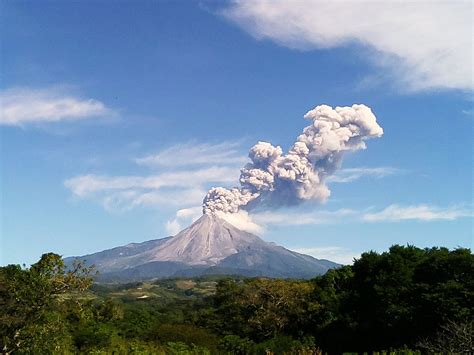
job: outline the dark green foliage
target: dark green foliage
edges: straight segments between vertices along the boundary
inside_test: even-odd
[[[160,343],[165,344],[172,342],[180,342],[209,349],[213,351],[217,351],[218,338],[210,331],[206,329],[197,327],[190,324],[163,324],[156,329],[153,335],[155,339],[159,340]]]
[[[307,355],[311,354],[320,355],[321,353],[320,349],[314,345],[314,339],[310,338],[304,338],[300,340],[297,340],[289,336],[278,336],[273,338],[256,345],[253,350],[254,353],[259,354],[303,354]]]
[[[319,325],[315,324],[322,348],[334,351],[349,349],[363,351],[377,349],[399,348],[405,345],[414,345],[418,339],[434,333],[449,320],[461,322],[472,318],[474,284],[470,275],[474,274],[474,257],[468,249],[449,250],[444,248],[421,249],[411,246],[392,246],[388,252],[380,254],[373,252],[365,253],[351,267],[330,271],[325,275],[314,280],[316,285],[314,296],[323,306],[324,311]]]
[[[306,336],[314,336],[317,344],[327,351],[334,353],[350,350],[363,352],[381,349],[393,349],[414,346],[420,339],[432,336],[447,323],[464,324],[473,320],[474,304],[474,257],[468,249],[449,250],[444,248],[421,249],[411,246],[393,246],[388,252],[380,254],[373,252],[364,253],[353,265],[330,271],[310,282],[253,279],[244,281],[223,280],[218,284],[215,300],[216,314],[227,321],[223,326],[224,334],[235,334],[257,341],[266,341],[272,337],[291,336],[296,339]]]
[[[220,348],[224,351],[237,355],[241,355],[250,354],[255,347],[255,343],[247,338],[242,338],[236,335],[224,335],[220,342]]]
[[[474,275],[474,257],[468,249],[461,249],[450,251],[444,248],[421,249],[411,246],[392,246],[389,251],[380,255],[372,252],[363,254],[361,258],[355,262],[352,268],[354,275],[346,308],[352,311],[351,318],[354,322],[358,344],[354,344],[360,349],[368,344],[379,348],[398,347],[408,344],[414,344],[419,338],[433,333],[449,320],[456,322],[462,322],[468,319],[472,319],[474,306],[474,287],[472,275]]]
[[[109,327],[95,322],[83,323],[77,330],[74,335],[74,342],[77,349],[84,352],[93,349],[98,349],[107,348],[112,344],[113,330]]]
[[[267,339],[282,334],[299,335],[299,329],[303,328],[311,317],[315,307],[309,296],[312,290],[311,284],[303,281],[260,279],[248,279],[243,281],[223,280],[218,284],[215,299],[216,312],[221,319],[227,319],[226,323],[220,327],[227,332],[233,332],[247,336],[257,341]]]
[[[206,355],[211,354],[210,350],[209,349],[194,345],[189,345],[185,343],[181,342],[168,342],[166,348],[165,347],[166,354],[179,355]]]
[[[0,268],[0,350],[5,353],[15,352],[36,353],[45,353],[65,351],[70,345],[70,337],[66,325],[63,320],[63,307],[66,302],[61,296],[67,293],[85,291],[93,281],[89,276],[91,269],[85,268],[80,264],[75,264],[72,270],[66,270],[64,263],[59,255],[49,253],[43,255],[39,261],[28,269],[22,268],[18,265],[11,265]],[[68,302],[70,307],[76,304]]]
[[[387,252],[380,254],[373,252],[364,253],[353,265],[340,268],[308,281],[296,280],[202,277],[191,279],[172,279],[122,285],[95,285],[87,292],[90,285],[89,270],[79,265],[67,271],[60,257],[54,254],[45,254],[39,262],[28,268],[12,265],[0,268],[0,339],[3,353],[106,353],[173,354],[307,354],[383,351],[392,354],[416,354],[423,352],[473,352],[474,256],[468,249],[449,250],[444,248],[421,249],[410,246],[394,246]]]

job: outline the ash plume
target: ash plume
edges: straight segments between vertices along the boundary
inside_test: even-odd
[[[293,205],[310,200],[325,202],[331,193],[326,183],[326,178],[334,173],[341,165],[343,155],[347,152],[365,149],[367,139],[383,136],[383,129],[377,124],[375,116],[369,107],[355,104],[350,107],[332,107],[325,105],[318,106],[306,113],[303,118],[310,120],[311,124],[304,129],[290,149],[287,154],[283,154],[282,148],[267,142],[260,141],[251,148],[249,154],[250,162],[241,169],[240,186],[229,189],[222,187],[217,187],[210,189],[203,201],[203,213],[208,214],[221,213],[225,214],[242,212],[260,206],[273,207],[287,205]]]

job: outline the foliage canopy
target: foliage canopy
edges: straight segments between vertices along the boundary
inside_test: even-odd
[[[77,264],[70,270],[66,269],[60,256],[51,253],[43,255],[40,260],[29,268],[12,265],[0,268],[0,345],[3,353],[63,353],[72,352],[164,354],[307,354],[378,351],[399,349],[436,352],[473,352],[474,256],[469,249],[450,250],[443,248],[420,249],[415,247],[394,245],[385,253],[366,252],[351,266],[341,267],[311,280],[251,279],[241,278],[203,277],[190,280],[157,280],[151,283],[133,283],[118,285],[92,284],[91,270]]]

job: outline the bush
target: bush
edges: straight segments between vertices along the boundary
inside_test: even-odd
[[[236,335],[226,335],[220,340],[219,345],[220,349],[232,354],[239,355],[251,354],[254,350],[255,345],[252,341],[247,338],[241,338]]]
[[[172,342],[173,343],[183,343],[192,346],[196,346],[206,348],[214,351],[217,350],[218,340],[216,336],[208,330],[203,328],[199,328],[192,325],[184,324],[164,324],[160,326],[153,332],[156,339],[160,341],[160,343],[165,344]]]

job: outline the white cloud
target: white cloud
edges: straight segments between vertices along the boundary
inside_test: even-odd
[[[474,108],[469,108],[471,109],[462,110],[462,113],[467,116],[470,116],[471,118],[474,117]]]
[[[326,247],[314,247],[296,248],[292,248],[293,251],[304,254],[310,255],[318,259],[325,259],[342,264],[347,265],[353,264],[354,259],[359,258],[361,254],[341,247],[333,246],[328,246]]]
[[[467,217],[474,217],[474,212],[470,209],[462,206],[446,207],[446,208],[421,204],[421,205],[403,207],[395,204],[393,204],[377,212],[368,212],[367,210],[341,209],[332,211],[328,210],[305,211],[305,212],[295,210],[269,211],[250,214],[251,221],[265,230],[270,226],[293,226],[312,225],[335,224],[349,223],[372,222],[396,222],[406,220],[433,221],[451,221]]]
[[[131,208],[139,206],[153,206],[162,205],[178,207],[193,205],[201,205],[203,198],[203,194],[205,194],[205,190],[198,186],[193,188],[177,189],[173,189],[168,191],[164,190],[160,190],[141,193],[131,202],[130,206]]]
[[[253,214],[251,216],[255,223],[265,226],[270,225],[284,225],[288,226],[295,225],[295,226],[302,225],[314,225],[327,224],[342,223],[347,221],[351,221],[354,217],[358,215],[357,211],[350,209],[341,209],[333,211],[312,211],[308,212],[294,211],[279,211],[281,212],[270,211]]]
[[[202,214],[202,205],[178,210],[173,219],[167,221],[166,226],[167,231],[172,235],[175,235],[185,227],[197,220]],[[260,235],[264,232],[264,228],[254,222],[249,214],[245,211],[242,210],[236,213],[228,214],[217,211],[217,215],[236,227],[244,231],[258,235]]]
[[[0,101],[1,105],[0,114],[0,124],[14,126],[22,126],[26,124],[84,120],[98,117],[111,116],[115,115],[115,112],[100,101],[90,98],[86,99],[68,94],[58,89],[42,89],[17,88],[4,90],[0,92]]]
[[[313,211],[309,212],[293,211],[270,211],[250,213],[244,210],[240,210],[235,213],[225,213],[221,211],[215,211],[216,214],[239,229],[258,235],[264,234],[270,226],[292,226],[311,225],[336,224],[357,221],[361,216],[360,212],[349,209],[341,209],[333,211]],[[175,231],[177,227],[181,230],[184,222],[191,222],[197,219],[202,213],[202,205],[184,209],[178,211],[172,220],[168,221],[169,230]]]
[[[189,142],[175,145],[156,154],[136,159],[137,164],[142,165],[151,166],[177,167],[182,166],[207,165],[222,165],[242,164],[249,160],[247,157],[241,155],[238,150],[239,142],[230,142],[226,141],[218,144],[213,144]]]
[[[258,235],[264,234],[265,228],[254,221],[253,217],[247,212],[243,210],[239,210],[238,212],[234,213],[224,213],[220,211],[214,212],[219,216],[225,220],[239,229]]]
[[[180,232],[182,229],[182,227],[177,219],[172,219],[174,220],[167,221],[165,225],[165,228],[169,235],[173,236]]]
[[[184,206],[194,205],[202,203],[202,195],[205,191],[201,188],[186,188],[182,189],[178,188],[151,190],[151,191],[139,189],[105,191],[101,191],[91,195],[87,196],[89,199],[98,200],[107,211],[112,212],[119,212],[128,211],[140,207],[153,207],[180,208]]]
[[[378,167],[374,168],[362,167],[360,168],[348,168],[337,171],[335,175],[329,177],[325,180],[329,183],[348,183],[364,177],[382,178],[388,176],[400,173],[403,171],[397,168],[387,167]]]
[[[207,190],[214,184],[234,185],[238,176],[239,168],[245,160],[238,152],[239,142],[225,141],[221,143],[212,144],[191,142],[175,145],[161,151],[156,154],[132,160],[137,164],[154,167],[154,174],[116,176],[91,174],[75,176],[63,182],[65,187],[69,189],[76,198],[87,199],[98,202],[109,212],[124,212],[140,207],[156,208],[166,213],[178,209],[174,216],[165,223],[165,228],[170,235],[175,235],[185,226],[191,223],[202,215],[202,202]]]
[[[197,206],[189,208],[181,209],[176,212],[176,217],[179,218],[184,219],[189,218],[193,220],[195,220],[199,218],[202,214],[202,206]]]
[[[464,207],[457,206],[444,208],[428,205],[402,206],[394,204],[379,212],[373,213],[367,213],[362,216],[362,219],[369,222],[379,222],[383,221],[396,222],[406,220],[432,221],[441,220],[450,221],[466,217],[473,217],[474,213],[472,210]]]
[[[154,190],[167,187],[178,187],[183,188],[195,187],[205,183],[220,182],[227,183],[235,181],[235,169],[228,167],[209,167],[209,168],[171,172],[148,176],[118,176],[114,177],[94,175],[83,175],[72,178],[65,181],[65,186],[69,188],[74,194],[80,197],[85,197],[96,192],[111,190],[148,189]]]
[[[327,1],[307,0],[285,1],[259,0],[236,0],[223,11],[223,15],[235,22],[258,39],[271,39],[284,46],[299,49],[323,49],[343,46],[355,43],[360,45],[360,49],[365,57],[379,66],[390,70],[391,77],[410,90],[421,90],[434,88],[472,90],[473,86],[473,75],[472,30],[473,10],[472,1]]]
[[[105,209],[112,212],[117,211],[125,211],[140,207],[183,208],[178,213],[185,211],[191,206],[200,206],[208,188],[215,184],[234,185],[237,181],[239,168],[246,159],[238,153],[239,141],[225,141],[213,144],[193,142],[192,141],[171,146],[155,154],[132,160],[138,165],[144,165],[154,168],[154,174],[115,176],[91,174],[77,176],[66,180],[63,184],[78,198],[95,200],[101,203]],[[184,217],[178,214],[174,219],[169,221],[167,229],[174,232],[179,228]],[[202,207],[198,208],[202,214]]]
[[[65,181],[64,184],[76,197],[98,199],[107,210],[127,210],[141,206],[171,206],[180,207],[201,204],[206,191],[204,187],[212,183],[224,183],[228,184],[234,182],[235,168],[227,167],[209,167],[201,169],[170,172],[147,176],[115,176],[83,175],[74,177]]]
[[[166,225],[166,229],[169,234],[174,236],[183,229],[183,224],[188,225],[192,223],[198,219],[202,214],[202,206],[197,206],[178,210],[175,215],[175,217],[171,220],[167,221]]]

